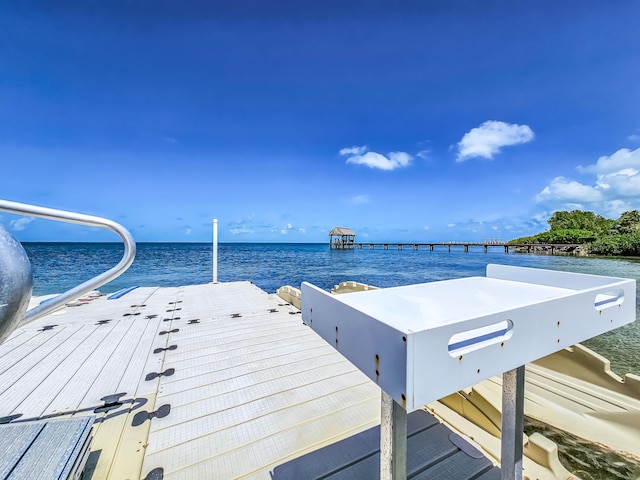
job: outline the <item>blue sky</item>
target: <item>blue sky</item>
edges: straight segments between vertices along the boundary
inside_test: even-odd
[[[60,2],[2,2],[0,15],[0,198],[108,217],[125,225],[138,241],[210,241],[212,217],[220,220],[220,241],[325,242],[332,226],[349,226],[364,241],[430,241],[508,239],[543,231],[553,210],[583,208],[611,217],[640,206],[640,1],[407,1],[403,2],[361,1],[111,1]],[[22,241],[118,241],[112,233],[0,213],[0,222]]]

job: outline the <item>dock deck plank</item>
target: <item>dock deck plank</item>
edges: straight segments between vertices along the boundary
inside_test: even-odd
[[[128,385],[122,383],[128,367],[134,361],[134,353],[138,344],[144,339],[144,333],[149,329],[157,330],[157,320],[141,318],[134,321],[118,321],[123,323],[122,327],[127,331],[114,347],[111,353],[99,368],[99,372],[81,400],[78,408],[86,408],[102,404],[100,399],[109,394],[124,393],[130,396],[135,392],[131,388],[122,390],[118,387],[124,387]],[[139,378],[139,372],[136,376],[136,385]]]
[[[132,322],[118,321],[101,326],[102,341],[91,350],[87,351],[86,357],[77,359],[78,369],[74,375],[62,383],[62,387],[44,411],[42,415],[49,415],[67,411],[76,411],[92,386],[96,385],[100,388],[106,390],[104,384],[99,383],[105,366],[111,359],[123,360],[122,356],[114,356],[115,349],[129,333]],[[100,402],[94,402],[92,406],[99,406]]]
[[[64,382],[70,374],[63,369],[64,362],[77,348],[90,338],[95,328],[89,325],[83,325],[78,328],[74,327],[67,327],[64,332],[56,336],[55,340],[61,341],[61,343],[53,341],[46,344],[46,348],[37,350],[33,355],[29,355],[30,352],[25,352],[24,362],[18,361],[14,367],[0,376],[0,384],[4,384],[6,375],[11,378],[6,381],[12,385],[4,391],[2,395],[4,407],[13,414],[20,414],[26,417],[39,417],[48,403],[53,398],[52,394],[57,393],[59,384],[53,384],[53,391],[42,390],[41,385],[53,376],[60,375],[58,382]],[[12,378],[19,373],[19,381]]]
[[[112,328],[99,330],[93,323],[82,328],[86,336],[74,335],[75,342],[66,344],[68,348],[64,352],[64,356],[56,355],[58,362],[45,378],[41,378],[39,382],[27,397],[15,408],[24,414],[31,416],[43,416],[54,412],[49,411],[48,407],[64,389],[66,384],[85,366],[87,361],[105,340]]]

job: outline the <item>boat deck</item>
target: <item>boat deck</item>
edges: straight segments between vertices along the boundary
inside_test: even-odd
[[[289,478],[302,465],[315,465],[328,452],[346,449],[354,455],[349,464],[361,463],[370,476],[377,472],[375,438],[380,419],[380,389],[302,322],[299,310],[246,281],[170,288],[138,288],[118,299],[89,298],[17,329],[0,347],[0,423],[19,423],[29,420],[95,415],[91,450],[84,479],[123,478],[169,479],[218,478]],[[409,444],[409,463],[417,478],[453,478],[434,473],[454,465],[459,469],[454,478],[476,478],[494,471],[490,462],[423,411],[413,415],[414,434]]]

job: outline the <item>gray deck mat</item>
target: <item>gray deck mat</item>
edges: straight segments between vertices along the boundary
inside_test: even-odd
[[[428,413],[422,410],[418,410],[408,415],[407,428],[408,437],[407,470],[408,478],[417,480],[472,479],[492,480],[499,477],[499,469],[468,444],[465,449],[473,453],[473,457],[461,450],[450,439],[453,432],[438,422]],[[380,430],[378,426],[283,464],[274,469],[272,479],[277,480],[314,479],[379,479],[379,459]]]

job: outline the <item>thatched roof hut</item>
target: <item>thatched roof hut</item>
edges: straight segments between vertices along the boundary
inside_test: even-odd
[[[351,229],[344,227],[334,227],[329,234],[329,236],[336,236],[349,235],[355,237],[356,235]]]
[[[349,248],[354,248],[356,234],[351,229],[344,227],[335,227],[329,232],[330,240],[330,248],[342,249]]]

